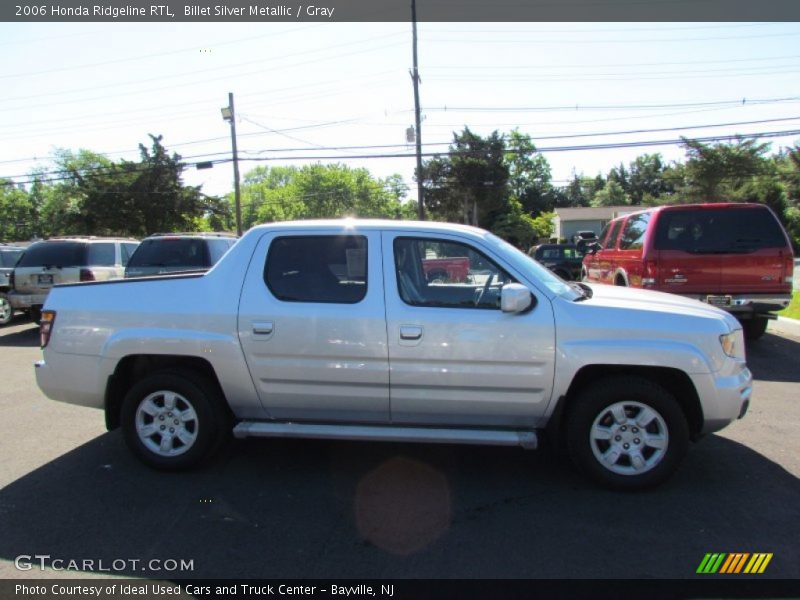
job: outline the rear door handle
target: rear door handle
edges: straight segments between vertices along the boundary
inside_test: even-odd
[[[252,324],[252,328],[253,334],[258,335],[271,335],[274,330],[274,323],[271,321],[254,321]]]
[[[406,325],[400,327],[400,338],[403,340],[417,340],[421,339],[423,331],[422,326],[414,326]]]

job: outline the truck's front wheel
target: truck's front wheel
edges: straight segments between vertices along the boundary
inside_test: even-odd
[[[675,398],[661,386],[639,377],[615,377],[591,385],[576,398],[568,415],[567,426],[567,439],[570,456],[580,469],[601,484],[618,489],[638,489],[659,485],[674,472],[688,449],[689,434],[687,421]]]
[[[216,386],[205,378],[190,371],[170,370],[154,373],[133,386],[127,394],[122,405],[121,422],[126,443],[133,452],[147,465],[159,469],[174,470],[192,467],[208,457],[225,431],[226,418],[222,406],[222,399]]]

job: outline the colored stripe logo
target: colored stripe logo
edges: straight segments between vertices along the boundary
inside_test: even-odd
[[[704,557],[696,571],[699,574],[760,574],[765,572],[767,566],[773,557],[773,553],[706,553]]]

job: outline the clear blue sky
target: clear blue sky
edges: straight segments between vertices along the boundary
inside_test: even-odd
[[[347,159],[348,155],[371,153],[397,154],[414,152],[405,142],[405,129],[413,123],[411,23],[252,23],[248,24],[0,23],[0,84],[0,177],[23,176],[37,166],[48,171],[55,148],[85,149],[134,160],[148,133],[163,135],[166,147],[193,161],[230,157],[230,130],[219,114],[229,92],[235,93],[240,158],[285,158],[278,162],[242,162],[242,173],[259,164],[305,164],[291,156],[340,156],[324,161],[367,167],[376,177],[401,173],[414,197],[413,158]],[[539,148],[638,141],[800,129],[800,24],[796,23],[513,23],[420,23],[419,44],[424,151],[445,150],[454,130],[467,126],[481,134],[517,128],[531,135]],[[545,153],[560,184],[575,172],[594,175],[646,152],[659,152],[670,161],[685,156],[678,146]],[[187,170],[185,180],[214,195],[232,190],[232,165],[220,164],[209,170]],[[608,133],[771,120],[776,122],[614,135]],[[800,142],[800,135],[772,139],[774,149]],[[385,145],[390,148],[323,150],[328,147]],[[592,133],[592,137],[558,138]]]

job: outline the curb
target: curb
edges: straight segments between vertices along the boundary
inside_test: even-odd
[[[769,332],[785,333],[793,336],[800,337],[800,320],[783,317],[778,317],[777,320],[772,320],[769,322],[768,329]]]

